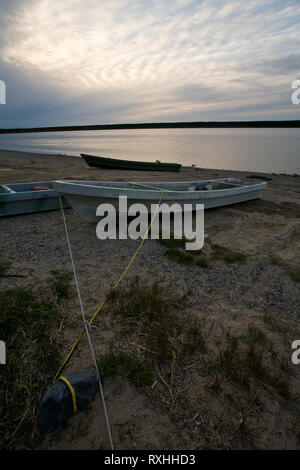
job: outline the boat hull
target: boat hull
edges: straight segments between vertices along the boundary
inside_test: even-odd
[[[21,183],[2,185],[0,187],[0,216],[8,216],[25,214],[55,210],[59,209],[58,193],[53,188],[53,182],[37,182],[35,183]],[[49,187],[49,190],[31,190],[35,186],[42,186]],[[63,197],[63,204],[65,208],[70,206]]]
[[[140,184],[132,183],[102,182],[58,181],[54,181],[54,188],[61,193],[79,215],[85,220],[89,222],[98,222],[100,219],[96,214],[97,207],[101,204],[110,204],[114,207],[116,212],[119,212],[119,196],[126,196],[128,205],[142,203],[150,214],[154,212],[160,199],[163,188],[165,191],[160,204],[166,203],[170,207],[174,204],[179,204],[183,210],[185,204],[189,204],[192,209],[196,209],[197,204],[203,204],[205,209],[207,209],[229,205],[247,201],[258,198],[266,187],[266,183],[257,182],[246,183],[240,186],[214,190],[202,190],[192,191],[184,190],[184,186],[196,184],[200,182],[152,183],[140,183],[141,189],[135,189]],[[225,182],[232,183],[233,179],[228,179],[224,180],[211,180],[200,183]],[[142,189],[143,185],[151,185],[155,189]]]
[[[81,154],[81,156],[90,167],[96,167],[114,169],[132,170],[149,171],[153,170],[156,171],[168,171],[175,172],[180,171],[181,165],[176,163],[163,163],[135,161],[117,159],[105,157],[94,156],[85,154]]]

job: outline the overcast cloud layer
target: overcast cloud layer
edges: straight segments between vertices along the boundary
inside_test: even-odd
[[[34,126],[131,122],[211,120],[300,119],[300,107],[291,103],[291,82],[300,78],[300,25],[299,0],[253,0],[248,2],[239,0],[176,0],[0,0],[0,79],[7,83],[7,105],[0,105],[0,127]]]

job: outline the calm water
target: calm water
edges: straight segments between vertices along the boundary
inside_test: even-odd
[[[199,167],[210,168],[256,171],[295,174],[300,174],[300,129],[247,129],[233,128],[231,129],[162,129],[140,130],[112,130],[73,132],[41,133],[4,135],[0,135],[0,148],[5,149],[49,153],[59,153],[79,156],[81,152],[104,156],[136,160],[176,162],[186,165],[194,164]]]

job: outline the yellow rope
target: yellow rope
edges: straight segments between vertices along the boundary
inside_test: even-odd
[[[67,385],[71,393],[72,397],[74,413],[76,413],[77,409],[77,407],[76,396],[75,391],[73,387],[69,381],[69,380],[64,377],[65,376],[60,376],[59,379],[63,380]]]
[[[112,290],[116,289],[121,281],[128,271],[130,267],[140,250],[151,227],[155,217],[158,211],[163,195],[163,193],[167,190],[163,189],[155,211],[153,215],[150,223],[137,249],[117,282],[112,289]],[[79,343],[82,340],[86,333],[85,329],[75,342],[72,347],[68,355],[60,367],[55,376],[53,383],[55,383],[58,376],[62,371]],[[90,326],[100,311],[103,307],[107,300],[107,296],[102,302],[97,310],[88,322],[89,326]]]

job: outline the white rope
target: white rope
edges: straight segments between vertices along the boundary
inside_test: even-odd
[[[83,307],[79,286],[73,258],[71,246],[68,231],[67,225],[62,202],[61,196],[59,193],[59,200],[61,212],[62,213],[65,230],[68,246],[70,256],[71,260],[74,277],[77,291],[80,305],[84,326],[86,332],[94,363],[98,376],[99,386],[101,398],[102,400],[105,419],[108,434],[111,450],[114,450],[114,447],[112,439],[111,431],[105,400],[104,394],[99,371],[91,339],[89,332],[90,331],[90,327],[89,323],[86,319]]]

